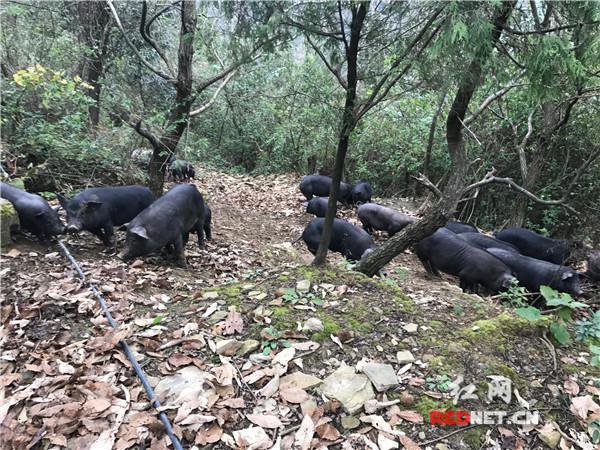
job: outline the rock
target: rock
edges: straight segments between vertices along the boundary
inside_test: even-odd
[[[249,339],[250,340],[243,341],[241,346],[240,347],[235,353],[239,356],[243,356],[259,348],[261,343],[257,340]]]
[[[376,397],[369,379],[364,374],[356,374],[355,369],[346,365],[343,365],[324,380],[321,389],[322,393],[329,398],[333,398],[341,402],[344,408],[348,413],[352,414],[360,410],[366,401]]]
[[[341,424],[343,428],[347,430],[354,429],[360,426],[360,422],[359,419],[354,416],[348,415],[350,416],[345,416],[341,418]]]
[[[539,439],[545,443],[549,447],[552,449],[556,448],[561,438],[561,434],[557,431],[550,427],[546,425],[539,431],[538,435]]]
[[[296,286],[296,291],[299,293],[305,293],[309,292],[311,283],[310,284],[310,280],[304,279],[306,280],[301,280],[297,281]]]
[[[219,297],[219,293],[216,291],[210,291],[202,294],[202,298],[205,299],[215,299]]]
[[[410,323],[408,324],[407,324],[402,327],[407,333],[411,334],[416,333],[418,329],[418,325],[414,323]]]
[[[14,231],[19,228],[19,220],[18,215],[13,205],[7,199],[0,198],[0,244],[3,248],[8,247],[12,243],[11,236],[11,230]]]
[[[280,385],[289,384],[296,388],[303,389],[308,389],[316,386],[322,383],[322,380],[314,376],[298,371],[283,377],[280,380]]]
[[[303,330],[314,331],[314,332],[323,331],[324,327],[322,322],[320,319],[316,318],[309,318],[304,324],[302,328]]]
[[[404,391],[405,392],[402,392],[399,399],[401,404],[405,406],[410,406],[414,404],[414,396],[408,392]]]
[[[415,358],[414,357],[410,351],[398,351],[396,355],[397,362],[400,364],[403,364],[415,362]]]
[[[367,363],[362,366],[362,371],[370,380],[375,388],[379,392],[384,392],[398,385],[400,383],[392,366],[388,364],[374,363]]]
[[[242,346],[242,342],[238,341],[235,339],[227,339],[221,340],[216,342],[216,353],[220,355],[227,356],[231,356],[235,354]]]

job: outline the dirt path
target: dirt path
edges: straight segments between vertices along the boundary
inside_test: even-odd
[[[204,380],[191,399],[166,397],[176,408],[168,411],[186,448],[238,448],[281,440],[281,449],[308,439],[295,430],[312,410],[312,448],[371,448],[384,437],[416,449],[389,431],[388,426],[420,443],[435,439],[452,430],[427,424],[430,410],[454,408],[448,386],[459,376],[476,386],[481,399],[485,396],[484,382],[491,376],[506,376],[533,408],[543,412],[539,427],[475,427],[441,440],[440,448],[539,448],[548,436],[579,443],[579,448],[592,448],[583,421],[592,422],[599,391],[595,380],[600,372],[589,364],[589,356],[581,346],[557,348],[544,336],[544,328],[519,319],[497,301],[463,294],[451,277],[442,280],[430,278],[410,252],[400,255],[386,268],[387,278],[371,280],[346,269],[340,256],[331,256],[329,268],[316,270],[307,265],[313,259],[301,242],[291,246],[311,217],[305,214],[297,187],[300,177],[234,175],[201,169],[195,183],[205,195],[213,211],[213,240],[201,251],[190,241],[186,249],[190,267],[181,270],[157,255],[126,264],[105,253],[93,236],[84,234],[67,238],[71,251],[104,294],[116,319],[123,325],[117,332],[110,330],[90,293],[78,283],[61,253],[20,238],[2,264],[2,358],[0,362],[0,434],[8,448],[155,448],[163,448],[168,443],[129,364],[113,345],[125,336],[154,384],[168,381],[182,370],[195,370],[191,383]],[[313,389],[291,392],[273,385],[276,375],[301,371],[324,380],[342,363],[354,367],[365,359],[392,365],[401,383],[377,399],[395,399],[402,402],[373,413],[356,428],[348,427],[348,416],[337,402],[326,401]],[[467,410],[524,408],[514,397],[511,405],[471,401],[460,406]],[[216,351],[224,343],[244,342],[254,348],[245,355]],[[295,353],[282,369],[271,362],[289,344]],[[263,427],[261,437],[239,438],[254,424]],[[397,361],[397,351],[411,352],[414,362]],[[302,329],[308,319],[320,321],[321,330]],[[275,427],[255,418],[258,413],[282,424]],[[576,398],[589,409],[569,411]],[[342,216],[355,222],[354,212],[343,210]],[[261,348],[273,351],[263,360]],[[271,395],[257,393],[269,387]]]

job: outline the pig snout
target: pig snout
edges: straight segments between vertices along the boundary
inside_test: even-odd
[[[67,225],[66,230],[67,232],[72,233],[76,233],[80,231],[81,231],[81,225],[79,224],[71,223]]]

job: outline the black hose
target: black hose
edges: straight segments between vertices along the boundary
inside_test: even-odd
[[[58,244],[62,251],[73,266],[79,277],[87,286],[96,297],[109,323],[114,329],[119,326],[110,313],[106,304],[103,296],[94,285],[86,281],[85,275],[81,268],[64,243],[58,239]],[[137,376],[140,380],[153,407],[158,410],[161,405],[148,381],[144,372],[127,344],[124,340],[119,340],[119,345],[131,363]],[[158,417],[163,424],[166,432],[176,450],[184,450],[178,439],[175,435],[171,424],[168,418],[164,412],[158,412]]]

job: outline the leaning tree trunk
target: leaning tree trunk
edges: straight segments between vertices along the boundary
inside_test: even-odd
[[[153,154],[148,168],[149,184],[150,189],[157,195],[162,195],[165,174],[169,160],[175,153],[180,140],[187,126],[191,107],[194,99],[192,88],[193,84],[192,69],[194,50],[193,44],[197,19],[196,15],[195,2],[191,1],[182,1],[181,6],[181,24],[178,55],[178,72],[176,84],[176,98],[167,115],[167,128],[163,136],[150,141],[153,146]]]
[[[347,65],[347,83],[345,103],[336,155],[327,211],[321,239],[313,263],[317,266],[325,264],[332,233],[332,229],[337,207],[336,203],[340,189],[340,183],[342,178],[345,158],[348,148],[350,136],[356,124],[355,108],[357,81],[357,71],[359,44],[362,27],[369,7],[364,3],[360,3],[357,8],[352,8],[352,20],[350,30],[350,41],[346,51]]]
[[[476,55],[470,64],[456,94],[449,112],[446,124],[446,135],[448,150],[452,163],[450,176],[440,199],[427,213],[420,221],[405,228],[360,261],[356,269],[370,276],[376,275],[382,267],[407,248],[411,244],[429,235],[442,225],[453,215],[462,196],[465,187],[469,163],[463,136],[464,121],[469,103],[476,89],[481,83],[482,68],[488,56],[484,53]],[[494,17],[494,27],[491,37],[491,47],[495,46],[499,39],[516,2],[504,2]]]

